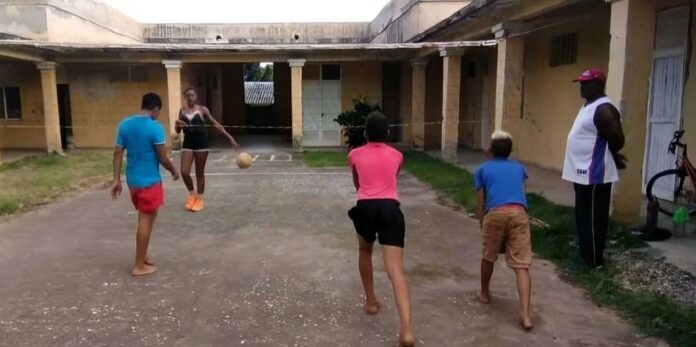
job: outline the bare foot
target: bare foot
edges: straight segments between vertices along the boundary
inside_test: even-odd
[[[381,307],[379,303],[370,304],[366,303],[364,307],[365,312],[369,315],[375,315],[379,312],[380,308]]]
[[[521,315],[520,320],[520,324],[523,328],[523,329],[527,331],[531,331],[533,328],[533,323],[530,317],[522,317]]]
[[[144,264],[152,266],[156,265],[148,259],[150,258],[147,258],[144,260]]]
[[[157,271],[156,267],[150,265],[144,264],[143,266],[135,267],[133,268],[132,273],[133,276],[143,276],[151,274]]]
[[[411,347],[415,346],[415,339],[412,333],[408,332],[410,333],[400,333],[399,336],[399,347]]]
[[[481,291],[479,294],[479,298],[482,303],[485,304],[489,304],[491,299],[490,294],[488,291]]]

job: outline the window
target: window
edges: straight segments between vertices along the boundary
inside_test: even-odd
[[[571,33],[565,35],[557,36],[551,38],[550,57],[550,66],[555,67],[565,65],[572,65],[577,62],[578,40],[578,33]]]
[[[341,72],[340,65],[327,64],[323,64],[325,65],[322,65],[322,80],[340,80],[341,78]]]
[[[18,87],[0,87],[0,120],[16,120],[21,119],[21,102],[20,91]]]
[[[133,65],[114,65],[109,67],[109,83],[125,83],[129,82],[138,83],[147,82],[148,80],[147,67],[143,66]]]

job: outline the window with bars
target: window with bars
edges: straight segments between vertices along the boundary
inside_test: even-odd
[[[578,33],[572,33],[554,37],[551,38],[550,57],[550,67],[555,67],[565,65],[572,65],[577,62],[578,42]]]
[[[147,82],[148,78],[147,67],[143,66],[135,65],[112,65],[109,70],[109,83],[126,83],[128,82],[139,83]]]
[[[20,91],[19,87],[0,87],[0,120],[17,120],[21,119],[21,100]]]

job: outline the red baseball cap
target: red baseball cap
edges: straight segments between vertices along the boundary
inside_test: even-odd
[[[598,69],[590,69],[585,71],[577,77],[577,78],[573,80],[573,82],[596,81],[602,81],[602,82],[606,81],[606,76],[604,72],[602,70]]]

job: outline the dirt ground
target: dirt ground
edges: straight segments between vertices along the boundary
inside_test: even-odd
[[[208,169],[207,210],[194,215],[183,210],[186,191],[182,183],[165,179],[167,205],[161,210],[151,245],[151,258],[161,270],[152,276],[137,279],[130,276],[134,244],[135,215],[127,195],[113,202],[104,189],[84,192],[0,225],[0,346],[393,346],[399,324],[390,286],[377,252],[376,288],[384,310],[376,317],[363,315],[362,291],[357,268],[357,242],[346,212],[353,202],[352,180],[346,170],[309,170],[285,154],[261,155],[252,169],[245,171],[233,168],[230,154],[212,153]],[[400,178],[403,208],[407,221],[406,262],[412,289],[415,333],[421,346],[651,346],[662,344],[640,338],[634,329],[611,312],[594,306],[581,291],[561,281],[550,263],[537,259],[532,269],[536,328],[529,334],[518,328],[516,291],[512,272],[500,261],[493,280],[493,303],[486,307],[477,301],[480,244],[478,226],[466,213],[441,205],[432,191],[407,174]]]

